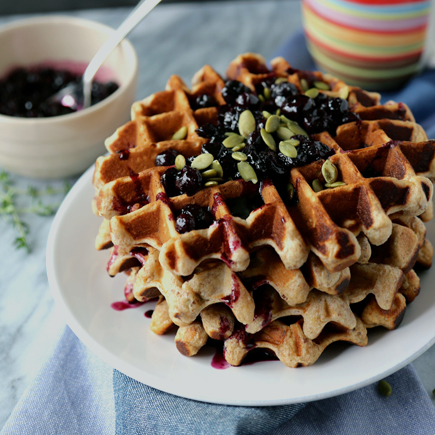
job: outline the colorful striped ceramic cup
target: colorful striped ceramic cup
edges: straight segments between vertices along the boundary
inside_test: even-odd
[[[351,84],[374,90],[390,89],[399,86],[422,67],[422,56],[425,44],[432,0],[303,0],[304,26],[308,48],[319,68],[340,78]]]

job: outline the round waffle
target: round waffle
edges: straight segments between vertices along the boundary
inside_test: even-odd
[[[171,76],[166,89],[132,105],[132,121],[119,128],[105,143],[110,155],[97,159],[93,182],[95,187],[94,212],[104,218],[96,242],[97,249],[112,248],[107,268],[110,275],[132,268],[125,288],[129,301],[161,297],[152,318],[152,330],[161,335],[177,325],[175,341],[181,353],[194,356],[209,338],[224,340],[226,360],[238,366],[252,347],[271,349],[288,366],[313,364],[327,345],[340,339],[364,346],[367,342],[366,327],[383,326],[391,330],[399,325],[407,304],[419,294],[419,280],[413,269],[416,262],[425,268],[431,265],[433,250],[425,235],[424,222],[432,217],[435,141],[430,141],[405,104],[392,102],[380,106],[380,96],[346,84],[330,75],[296,70],[281,58],[272,60],[270,69],[259,55],[242,54],[229,65],[226,82],[208,65],[195,75],[191,90],[177,76]],[[198,173],[199,187],[185,192],[170,183],[188,171]],[[188,209],[211,216],[207,224],[181,228],[179,222]],[[229,175],[219,155],[210,156],[211,146],[219,146],[226,156],[245,164]],[[264,172],[252,156],[267,155],[263,167],[276,167],[276,154],[286,164],[287,172]],[[329,107],[320,117],[314,108],[301,122],[301,106],[290,101],[302,101],[304,106]],[[245,125],[246,111],[254,120],[254,127],[247,131]],[[224,128],[227,133],[211,137],[206,133]],[[179,159],[166,166],[166,156],[171,153]],[[339,121],[333,116],[337,106],[341,107]],[[248,204],[248,210],[241,214],[239,206]],[[302,162],[303,152],[312,157]],[[208,161],[202,168],[198,162]]]

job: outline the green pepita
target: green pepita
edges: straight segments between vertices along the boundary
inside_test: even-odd
[[[249,163],[245,162],[239,162],[237,165],[238,170],[240,174],[244,181],[248,182],[251,181],[255,185],[258,181],[257,175],[256,175],[255,171]]]
[[[259,94],[258,97],[261,102],[265,102],[265,99],[263,95],[261,94]]]
[[[243,143],[237,146],[232,149],[233,152],[237,152],[243,150],[245,147],[246,145],[247,144]]]
[[[183,126],[173,134],[172,139],[173,140],[182,140],[186,138],[187,134],[188,131],[186,126]]]
[[[334,183],[337,179],[338,175],[338,170],[336,166],[329,160],[326,160],[323,164],[321,170],[323,176],[325,180],[328,184]]]
[[[321,81],[316,81],[312,84],[318,89],[323,90],[330,90],[330,86],[326,83]]]
[[[296,158],[297,156],[297,151],[295,147],[294,146],[282,141],[279,144],[279,149],[282,154],[288,157],[292,158]]]
[[[319,89],[315,88],[309,88],[305,93],[306,96],[312,99],[314,99],[318,96],[319,92]]]
[[[378,389],[381,394],[387,397],[391,395],[392,391],[392,387],[391,386],[388,382],[384,380],[380,380],[378,384]]]
[[[268,133],[272,133],[276,131],[279,128],[280,124],[280,117],[276,115],[271,115],[267,120],[265,126],[265,131]]]
[[[263,94],[266,100],[269,100],[271,97],[271,92],[269,88],[267,87],[265,88],[264,89]]]
[[[244,137],[248,137],[250,133],[252,133],[256,128],[256,122],[254,116],[250,110],[245,110],[240,114],[239,121],[239,126],[238,124],[240,134]]]
[[[281,110],[279,107],[276,111],[276,115],[279,116],[281,115]]]
[[[341,98],[347,100],[347,99],[349,95],[349,87],[347,86],[343,86],[339,91],[339,98]]]
[[[239,136],[237,133],[233,132],[227,132],[226,131],[225,136],[229,137],[230,136]]]
[[[223,169],[219,161],[218,160],[214,160],[211,166],[211,168],[215,170],[217,173],[218,177],[223,177]]]
[[[179,170],[183,169],[186,164],[186,160],[184,156],[180,154],[175,158],[175,167],[178,171]]]
[[[298,123],[293,121],[291,121],[287,124],[287,128],[293,132],[293,135],[303,135],[307,137],[309,137],[308,133],[301,127],[300,127]]]
[[[283,140],[282,141],[290,139],[291,137],[295,135],[290,129],[286,127],[280,126],[277,130],[276,132],[279,139]]]
[[[204,178],[212,178],[217,176],[217,171],[213,169],[209,169],[201,173]]]
[[[207,180],[211,181],[215,181],[219,183],[223,182],[223,178],[221,177],[212,177]]]
[[[267,119],[271,116],[273,115],[267,111],[263,111],[262,113],[263,117]]]
[[[236,134],[229,136],[221,143],[227,148],[232,148],[236,146],[241,144],[244,140],[245,139],[241,136]]]
[[[192,161],[191,166],[192,168],[200,170],[203,170],[209,167],[212,163],[214,159],[213,155],[209,154],[200,154]]]
[[[236,152],[232,153],[232,158],[239,161],[246,161],[247,159],[247,155],[241,152]]]
[[[323,188],[322,184],[319,179],[314,179],[312,183],[312,187],[314,191],[315,192],[319,192],[323,190]]]
[[[347,184],[345,182],[337,181],[332,183],[327,183],[326,182],[325,187],[329,188],[333,188],[343,186]]]
[[[288,79],[284,77],[280,77],[275,80],[275,84],[278,84],[283,83],[288,81]]]
[[[205,187],[209,187],[216,186],[219,184],[217,181],[207,181],[204,185]]]
[[[269,133],[263,128],[260,131],[261,136],[266,145],[272,150],[275,151],[277,150],[276,143],[272,135]]]
[[[296,139],[289,139],[284,141],[283,142],[285,143],[293,146],[296,147],[300,144],[300,141]]]
[[[294,187],[290,182],[287,186],[288,196],[289,194],[289,199],[292,200],[294,196],[295,191]]]
[[[309,88],[309,87],[308,83],[306,79],[302,78],[300,81],[300,84],[303,92],[306,92]]]

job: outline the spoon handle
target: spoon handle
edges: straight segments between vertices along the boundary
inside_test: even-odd
[[[161,2],[161,0],[141,0],[129,15],[99,50],[88,65],[83,75],[83,87],[84,99],[83,108],[89,107],[91,100],[91,87],[92,81],[96,73],[104,61],[108,56],[118,45],[136,26],[141,20],[153,10],[155,6]]]

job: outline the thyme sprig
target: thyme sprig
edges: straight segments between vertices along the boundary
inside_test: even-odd
[[[21,189],[14,186],[10,176],[6,171],[0,171],[0,214],[5,222],[11,224],[17,230],[17,236],[14,241],[14,246],[18,249],[23,249],[30,253],[30,247],[28,243],[27,236],[29,233],[29,227],[27,223],[23,221],[22,216],[28,214],[35,214],[41,216],[49,216],[54,214],[61,203],[59,202],[45,204],[42,199],[48,196],[53,196],[61,194],[65,195],[71,187],[70,182],[65,182],[61,189],[55,189],[50,186],[40,189],[31,185],[25,189]],[[24,207],[18,205],[24,201],[26,203]]]

